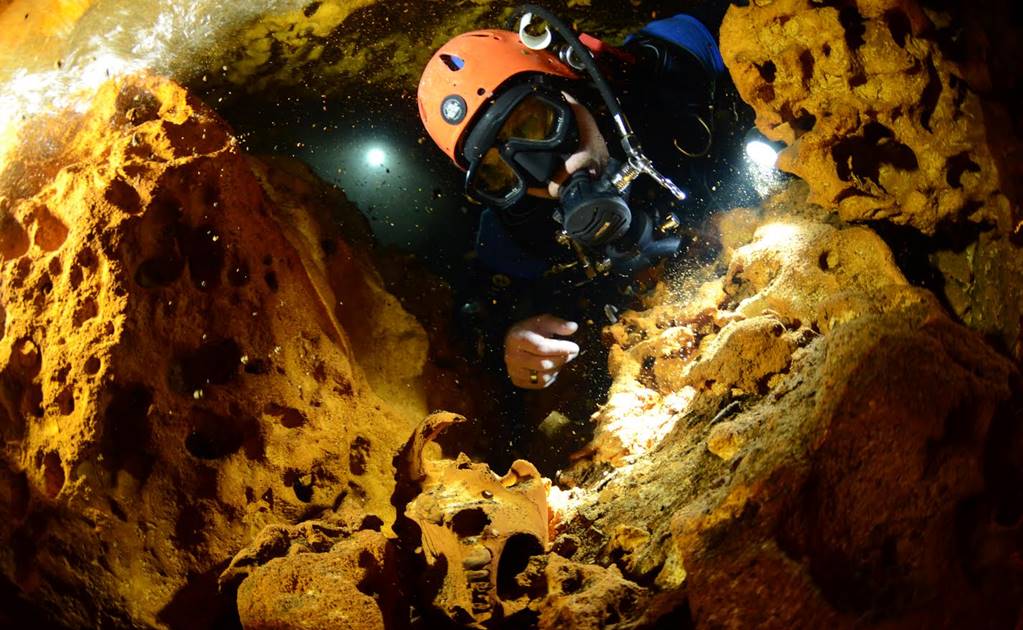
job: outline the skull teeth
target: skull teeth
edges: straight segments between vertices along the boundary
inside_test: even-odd
[[[480,569],[488,565],[491,561],[492,557],[491,553],[486,547],[480,546],[476,546],[463,557],[462,564],[465,569]]]
[[[465,573],[469,582],[481,582],[486,581],[489,585],[490,573],[489,569],[483,569],[479,570],[470,570]]]

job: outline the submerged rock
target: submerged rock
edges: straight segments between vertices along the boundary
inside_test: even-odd
[[[225,123],[174,83],[156,78],[134,78],[105,85],[85,115],[36,124],[32,146],[0,176],[4,189],[0,226],[0,470],[0,563],[3,573],[34,600],[47,603],[67,626],[209,624],[233,607],[217,608],[215,578],[233,555],[267,524],[297,522],[350,504],[392,522],[392,454],[427,410],[421,375],[428,351],[425,331],[384,289],[365,255],[348,244],[327,217],[297,203],[300,195],[278,193],[279,170],[243,156]]]
[[[1023,576],[1011,553],[1018,553],[1023,501],[1010,487],[1019,477],[1021,381],[1017,367],[991,349],[978,334],[951,320],[931,293],[907,284],[882,240],[867,228],[839,227],[796,216],[792,207],[778,207],[756,226],[750,241],[731,250],[726,275],[702,284],[663,285],[644,310],[627,313],[609,331],[614,382],[608,404],[594,416],[598,424],[592,457],[567,475],[580,486],[560,534],[582,541],[572,559],[620,566],[625,577],[652,590],[648,611],[634,613],[627,626],[656,619],[672,611],[699,626],[780,627],[857,624],[870,627],[966,626],[978,615],[1009,626],[1017,619]]]
[[[813,202],[837,209],[844,220],[887,219],[932,234],[942,225],[969,223],[995,226],[1004,235],[1019,230],[1023,216],[1001,188],[999,166],[988,143],[983,101],[964,79],[965,71],[942,47],[932,15],[912,0],[859,1],[826,4],[810,0],[781,0],[730,7],[720,30],[722,54],[743,99],[757,111],[757,125],[771,138],[789,145],[779,158],[779,166],[810,183]]]

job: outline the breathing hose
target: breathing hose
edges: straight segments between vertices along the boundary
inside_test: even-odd
[[[684,200],[687,196],[674,183],[656,170],[650,160],[643,154],[639,141],[627,119],[616,96],[597,66],[590,52],[571,29],[559,18],[547,9],[533,4],[524,4],[517,8],[509,22],[509,29],[515,29],[515,21],[525,14],[532,14],[547,22],[573,51],[587,72],[608,108],[619,134],[621,145],[628,158],[627,166],[616,176],[614,184],[619,190],[623,190],[641,173],[647,173],[679,200]]]

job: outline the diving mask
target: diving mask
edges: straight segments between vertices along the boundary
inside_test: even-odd
[[[463,155],[469,165],[465,183],[466,194],[476,200],[499,209],[508,208],[520,201],[529,188],[543,187],[563,165],[565,156],[575,150],[579,143],[578,129],[570,106],[561,93],[541,83],[527,82],[512,87],[499,95],[476,124],[464,143]]]

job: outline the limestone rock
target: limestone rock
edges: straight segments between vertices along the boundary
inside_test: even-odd
[[[539,604],[538,627],[546,629],[568,628],[597,630],[610,627],[629,628],[629,621],[639,618],[646,603],[647,593],[645,589],[622,577],[621,572],[614,566],[606,568],[591,564],[583,564],[567,560],[551,553],[545,568],[547,594]]]
[[[595,415],[597,426],[592,455],[563,477],[578,484],[575,504],[556,533],[579,541],[573,561],[618,566],[626,579],[649,587],[646,622],[667,616],[700,627],[814,627],[824,625],[886,627],[969,625],[977,615],[1008,626],[1016,622],[1023,589],[1023,570],[1010,559],[1020,552],[1023,503],[1014,487],[1021,477],[1023,387],[1017,367],[987,346],[979,335],[952,321],[931,293],[907,284],[883,241],[866,228],[827,225],[804,218],[763,217],[748,243],[733,243],[725,277],[691,290],[685,300],[662,290],[648,310],[625,313],[609,331],[614,382],[608,404]]]
[[[215,576],[233,555],[267,524],[300,521],[349,504],[391,522],[392,453],[427,409],[419,375],[426,359],[426,333],[384,290],[365,257],[323,219],[273,191],[280,170],[246,159],[223,122],[174,84],[152,77],[106,84],[86,115],[33,123],[34,146],[0,175],[0,429],[4,438],[0,471],[0,568],[36,601],[48,603],[68,626],[189,623],[207,625],[217,613]]]
[[[242,625],[247,629],[353,629],[393,627],[401,618],[401,607],[394,545],[382,534],[372,528],[380,522],[371,518],[368,523],[306,522],[298,526],[270,526],[260,534],[250,547],[239,553],[221,579],[222,587],[238,579],[242,580],[237,588],[238,611]]]
[[[844,220],[887,219],[931,234],[942,225],[970,222],[996,227],[1001,234],[1018,233],[1022,224],[1018,201],[1011,204],[999,181],[1001,166],[987,141],[985,105],[963,78],[966,70],[947,57],[936,35],[938,27],[915,0],[855,0],[848,2],[816,2],[812,0],[777,0],[730,7],[720,30],[722,54],[741,96],[757,111],[757,126],[771,138],[788,144],[779,159],[779,167],[806,179],[812,191],[811,201],[838,209]]]

